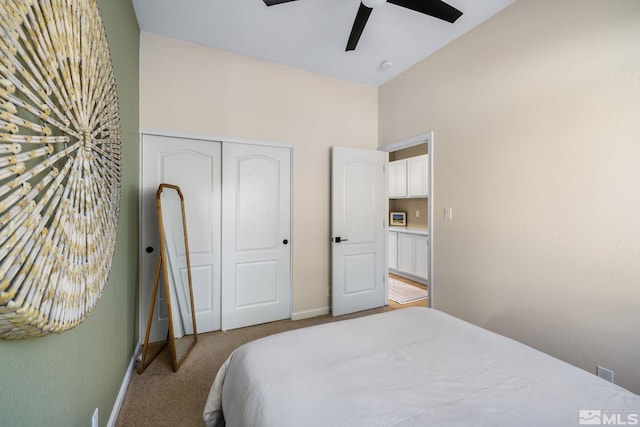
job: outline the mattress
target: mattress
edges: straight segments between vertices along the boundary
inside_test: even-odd
[[[595,420],[599,416],[634,421],[640,412],[640,397],[585,371],[517,342],[430,308],[413,307],[281,333],[248,343],[236,349],[219,370],[208,397],[203,416],[206,425],[249,426],[350,426],[570,426]]]

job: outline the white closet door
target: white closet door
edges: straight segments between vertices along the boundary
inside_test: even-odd
[[[226,330],[283,319],[290,317],[291,309],[291,150],[287,148],[244,144],[233,144],[223,143],[223,173],[222,254],[222,329]]]
[[[156,264],[159,255],[156,192],[161,182],[179,186],[184,195],[195,307],[198,333],[220,329],[220,235],[221,143],[211,141],[143,134],[142,139],[141,263],[140,300],[140,334],[144,336],[154,281]],[[152,342],[165,339],[168,329],[166,305],[162,286],[156,304],[150,337]]]

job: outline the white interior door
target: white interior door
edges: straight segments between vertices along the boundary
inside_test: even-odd
[[[287,148],[242,144],[223,144],[223,179],[224,185],[222,193],[223,215],[222,237],[224,258],[222,262],[222,329],[226,330],[283,319],[290,317],[291,309],[291,150]]]
[[[142,138],[141,272],[140,291],[140,332],[144,336],[154,282],[156,263],[159,255],[157,210],[155,198],[158,187],[162,182],[179,186],[184,196],[197,327],[199,333],[220,329],[220,232],[221,146],[219,142],[144,134]],[[152,342],[165,339],[168,328],[164,287],[160,287],[150,338]]]
[[[331,225],[332,231],[332,314],[335,316],[382,306],[386,304],[387,284],[386,255],[387,207],[385,165],[387,161],[387,153],[377,151],[336,147],[332,147]]]

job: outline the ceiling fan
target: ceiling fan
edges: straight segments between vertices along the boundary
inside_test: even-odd
[[[350,51],[355,50],[361,35],[368,20],[373,8],[387,2],[422,13],[451,23],[454,23],[463,13],[457,9],[442,1],[438,0],[362,0],[359,7],[345,50]],[[263,0],[267,6],[271,6],[296,0]]]

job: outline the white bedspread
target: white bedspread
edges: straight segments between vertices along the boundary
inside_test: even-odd
[[[386,426],[578,426],[580,410],[599,410],[610,416],[615,413],[632,420],[640,411],[640,397],[587,372],[519,343],[432,309],[424,308],[406,308],[385,313],[286,332],[254,341],[237,349],[223,365],[211,389],[204,412],[205,424],[214,425],[221,408],[228,427]]]

